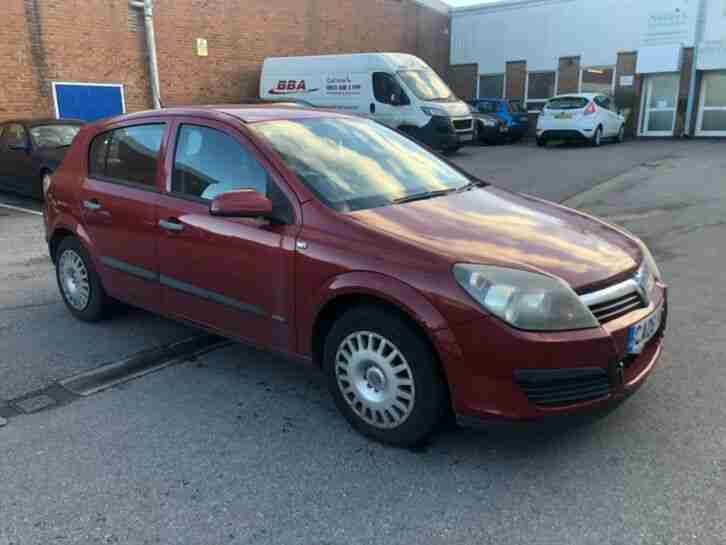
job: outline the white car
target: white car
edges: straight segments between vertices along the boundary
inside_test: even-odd
[[[592,93],[568,94],[554,97],[547,102],[537,121],[536,136],[538,146],[545,146],[549,140],[575,140],[586,141],[595,146],[599,146],[603,139],[610,139],[621,143],[624,139],[624,129],[625,119],[617,110],[613,99],[607,95]]]

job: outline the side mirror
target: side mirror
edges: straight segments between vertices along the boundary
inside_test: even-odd
[[[264,217],[269,216],[272,212],[272,202],[268,197],[258,192],[251,189],[244,189],[222,193],[214,197],[210,205],[210,213],[212,216],[225,217]]]

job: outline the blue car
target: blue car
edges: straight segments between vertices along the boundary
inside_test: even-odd
[[[517,141],[527,134],[529,124],[528,113],[523,109],[521,101],[496,98],[482,98],[474,100],[468,102],[479,113],[492,115],[498,118],[505,124],[507,136],[510,141]]]

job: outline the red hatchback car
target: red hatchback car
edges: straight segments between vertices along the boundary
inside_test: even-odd
[[[168,109],[124,116],[83,127],[47,192],[45,215],[48,241],[61,293],[71,313],[83,320],[99,320],[114,299],[194,324],[235,339],[307,359],[323,368],[338,408],[357,429],[381,441],[413,446],[428,437],[451,409],[460,417],[530,419],[589,408],[625,397],[645,380],[660,355],[666,319],[667,291],[651,254],[640,240],[618,228],[562,206],[497,188],[464,172],[400,134],[370,120],[307,108],[265,105]]]

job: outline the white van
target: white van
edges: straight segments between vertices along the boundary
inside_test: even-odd
[[[260,98],[267,100],[298,100],[314,106],[365,115],[404,132],[436,149],[453,150],[472,140],[474,127],[469,107],[456,97],[436,73],[422,60],[412,55],[397,53],[367,53],[355,54],[267,58],[263,65],[260,83]]]

